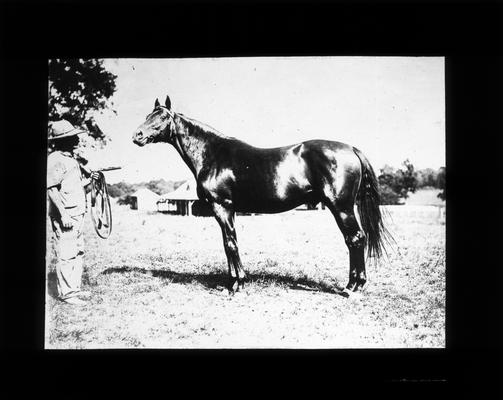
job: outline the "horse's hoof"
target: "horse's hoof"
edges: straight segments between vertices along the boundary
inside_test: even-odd
[[[341,292],[341,294],[342,296],[352,300],[359,300],[363,298],[363,294],[361,292],[357,291],[352,291],[346,288]]]
[[[239,284],[237,280],[236,281],[235,280],[231,286],[230,286],[228,290],[230,295],[234,295],[235,293],[239,291]]]

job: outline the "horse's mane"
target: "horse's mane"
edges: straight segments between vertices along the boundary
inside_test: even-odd
[[[206,124],[196,120],[181,113],[175,113],[183,120],[191,125],[197,129],[197,130],[212,134],[222,139],[239,140],[234,137],[231,137],[223,134],[214,128]]]

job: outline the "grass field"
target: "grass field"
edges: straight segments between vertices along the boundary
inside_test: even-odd
[[[84,286],[94,294],[88,305],[79,308],[55,300],[54,257],[48,252],[48,293],[46,301],[46,348],[305,348],[436,348],[445,346],[445,225],[439,218],[438,206],[389,206],[389,226],[399,247],[376,264],[367,266],[369,284],[362,298],[348,299],[338,294],[348,280],[348,252],[341,234],[328,210],[291,212],[273,215],[237,216],[236,224],[241,257],[250,280],[244,292],[231,296],[226,291],[227,266],[219,227],[213,217],[187,217],[142,213],[120,206],[113,206],[114,230],[108,241],[98,238],[87,215],[85,227],[86,244]]]

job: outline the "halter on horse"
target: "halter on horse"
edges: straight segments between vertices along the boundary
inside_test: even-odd
[[[344,143],[320,140],[312,140],[293,145],[278,148],[264,149],[254,147],[234,138],[226,137],[209,127],[171,110],[171,103],[168,96],[163,107],[156,98],[153,111],[147,116],[145,122],[133,133],[133,142],[141,147],[148,143],[167,142],[174,146],[196,178],[198,197],[210,204],[222,231],[224,247],[228,262],[229,278],[229,290],[233,292],[242,288],[246,277],[240,260],[234,223],[235,212],[270,213],[284,212],[305,203],[315,204],[321,201],[331,211],[343,235],[349,251],[349,281],[344,292],[348,295],[362,289],[366,282],[365,260],[364,251],[367,245],[368,256],[381,257],[383,249],[383,241],[390,237],[383,223],[379,207],[379,196],[377,179],[367,158],[357,149]],[[361,226],[354,212],[355,202],[358,207]]]

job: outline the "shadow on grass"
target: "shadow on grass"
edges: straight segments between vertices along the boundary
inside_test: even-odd
[[[168,279],[174,283],[179,283],[188,284],[196,282],[210,289],[222,289],[222,287],[227,287],[228,280],[227,275],[220,273],[199,274],[191,273],[181,273],[168,270],[154,270],[135,267],[121,266],[123,267],[112,267],[103,271],[102,274],[110,274],[117,273],[134,272],[146,274],[164,279]],[[248,274],[247,280],[248,284],[255,283],[263,286],[267,286],[269,282],[283,285],[287,285],[290,289],[321,292],[336,294],[344,296],[342,292],[343,288],[336,284],[331,286],[325,283],[317,282],[305,277],[299,278],[283,275],[262,273],[260,274]]]
[[[47,292],[51,297],[56,298],[58,297],[57,280],[56,271],[52,271],[48,273],[47,278]]]

